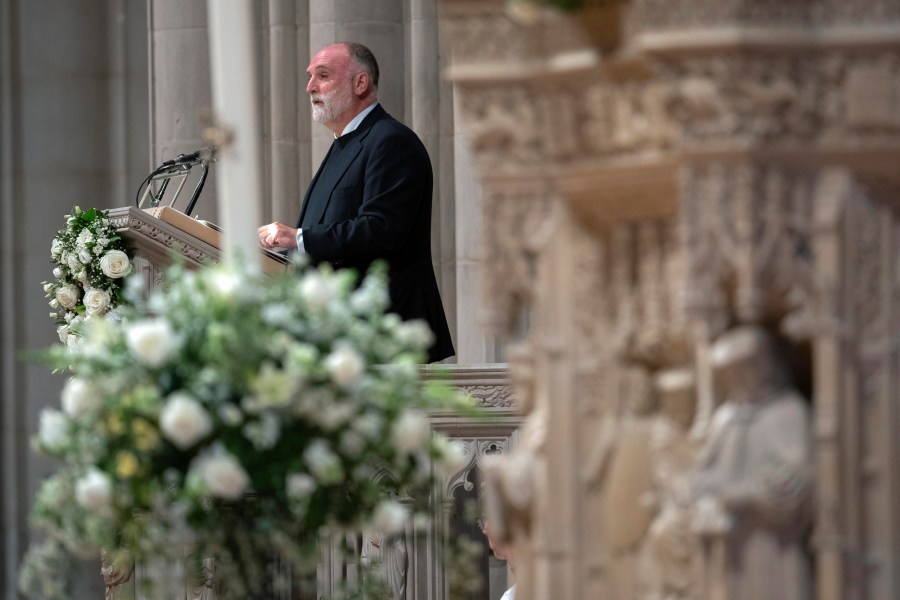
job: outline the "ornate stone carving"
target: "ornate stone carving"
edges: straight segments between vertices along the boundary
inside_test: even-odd
[[[724,395],[724,402],[716,409],[707,443],[700,457],[693,484],[694,504],[693,527],[701,538],[703,567],[703,598],[714,598],[727,590],[727,597],[748,600],[778,598],[805,600],[812,597],[810,565],[805,542],[809,524],[809,508],[812,496],[812,471],[810,418],[807,404],[791,386],[772,336],[759,326],[744,326],[729,331],[716,341],[712,351],[713,364]]]
[[[687,287],[686,307],[709,326],[711,332],[721,331],[733,316],[743,322],[760,322],[780,319],[797,309],[799,301],[811,295],[814,282],[810,237],[814,203],[815,177],[813,172],[747,165],[735,168],[722,165],[704,165],[687,170],[682,177],[682,222],[686,229]]]
[[[551,210],[552,202],[537,190],[524,190],[511,190],[503,194],[492,194],[486,190],[484,204],[487,223],[484,242],[486,255],[492,258],[486,264],[487,271],[484,284],[486,304],[485,324],[496,334],[516,334],[522,314],[533,303],[539,251],[553,232],[555,221]]]
[[[507,408],[512,407],[514,403],[512,392],[509,386],[499,386],[477,385],[475,386],[462,386],[457,388],[462,392],[474,398],[477,404],[484,407]]]
[[[656,375],[654,383],[659,402],[659,410],[653,421],[649,435],[653,489],[642,501],[654,509],[655,515],[642,548],[640,581],[644,583],[643,596],[649,600],[685,600],[699,597],[698,547],[691,531],[691,477],[695,464],[697,442],[690,434],[696,407],[696,385],[691,369],[682,367],[665,370]]]
[[[134,597],[133,591],[124,589],[126,583],[132,580],[135,569],[134,563],[129,561],[125,564],[111,562],[108,552],[101,548],[101,573],[105,587],[105,600],[127,600]]]

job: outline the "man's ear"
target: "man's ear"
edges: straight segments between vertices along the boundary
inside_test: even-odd
[[[356,75],[354,83],[354,91],[357,96],[361,98],[367,94],[369,90],[369,76],[366,72],[361,72]]]

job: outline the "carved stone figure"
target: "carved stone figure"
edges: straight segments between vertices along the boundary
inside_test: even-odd
[[[612,577],[616,599],[629,600],[640,596],[641,582],[638,572],[642,544],[653,518],[653,508],[642,501],[652,489],[652,460],[647,441],[651,433],[654,395],[649,383],[649,377],[643,369],[633,368],[629,374],[627,387],[623,390],[628,399],[625,415],[620,418],[615,430],[615,448],[612,453],[606,485],[605,513],[612,568]]]
[[[810,567],[806,544],[811,508],[811,464],[810,417],[807,403],[792,387],[781,367],[774,337],[760,326],[742,326],[725,333],[713,345],[711,356],[716,382],[725,399],[714,413],[706,445],[701,454],[693,483],[694,506],[693,527],[699,536],[702,549],[704,598],[738,600],[806,600],[811,598]]]
[[[130,561],[124,565],[118,562],[112,561],[110,555],[103,549],[101,549],[101,574],[103,578],[105,587],[105,600],[116,600],[117,597],[133,594],[131,590],[124,591],[124,584],[131,580],[134,570],[134,563]]]
[[[682,600],[696,597],[698,580],[695,540],[690,528],[691,514],[691,482],[696,456],[696,442],[690,434],[696,407],[696,391],[693,373],[687,368],[666,370],[656,375],[655,386],[659,403],[659,410],[650,430],[649,443],[653,466],[652,471],[653,491],[643,502],[657,510],[644,544],[640,578],[647,582],[645,596],[649,600]]]
[[[387,536],[380,532],[371,532],[363,535],[363,540],[360,559],[363,564],[372,566],[380,565],[384,581],[390,591],[393,600],[406,600],[407,576],[409,563],[408,550],[404,534]]]

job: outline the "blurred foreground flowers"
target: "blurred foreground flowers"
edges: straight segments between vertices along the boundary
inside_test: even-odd
[[[404,322],[386,311],[388,304],[385,270],[374,268],[358,286],[353,273],[297,267],[275,276],[254,275],[222,265],[189,272],[177,266],[166,273],[164,288],[147,294],[136,279],[128,279],[124,304],[107,314],[86,317],[76,343],[47,352],[52,366],[73,373],[63,388],[61,410],[44,410],[35,443],[39,450],[63,461],[62,467],[41,485],[32,520],[48,534],[45,543],[30,550],[20,579],[28,594],[48,598],[35,582],[53,580],[60,597],[66,597],[65,573],[45,572],[67,568],[66,554],[98,558],[103,547],[114,562],[176,560],[188,546],[197,561],[213,557],[221,598],[245,598],[259,588],[273,555],[297,567],[317,559],[316,540],[323,531],[379,530],[388,535],[402,530],[415,512],[426,512],[435,475],[460,468],[452,445],[430,431],[426,414],[431,408],[468,408],[469,402],[444,384],[423,381],[419,368],[432,337],[424,322]]]

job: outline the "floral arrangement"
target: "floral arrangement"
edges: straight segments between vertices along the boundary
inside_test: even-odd
[[[50,316],[56,320],[58,334],[62,343],[72,343],[79,337],[83,321],[87,316],[103,314],[117,306],[121,301],[123,278],[131,272],[132,266],[124,242],[110,224],[107,213],[93,208],[84,212],[76,205],[71,215],[67,215],[67,226],[58,232],[51,245],[51,258],[54,265],[53,274],[56,281],[42,283],[52,309]]]
[[[167,272],[165,290],[143,291],[139,278],[128,278],[121,307],[104,317],[84,320],[81,343],[49,349],[49,362],[72,373],[61,394],[61,409],[44,409],[35,443],[39,450],[63,461],[61,469],[41,485],[32,521],[47,532],[47,541],[29,551],[20,584],[37,598],[70,597],[63,573],[46,572],[65,568],[70,554],[97,558],[102,547],[114,562],[155,560],[180,556],[187,545],[198,560],[213,557],[220,598],[246,598],[258,590],[273,554],[301,570],[323,531],[378,531],[390,535],[402,530],[427,507],[434,474],[461,468],[459,451],[430,429],[426,411],[435,408],[465,409],[473,404],[444,383],[423,380],[419,366],[433,337],[426,324],[389,315],[385,269],[374,268],[358,285],[354,273],[298,266],[270,277],[221,264],[193,272],[178,266]]]

